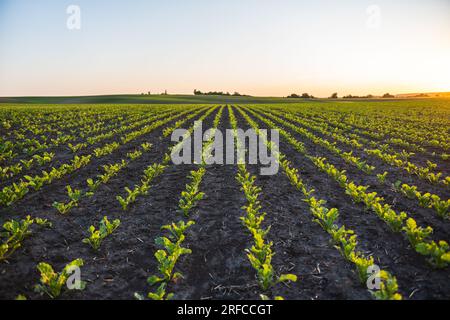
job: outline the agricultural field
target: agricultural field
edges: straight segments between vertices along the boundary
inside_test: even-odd
[[[389,101],[315,101],[301,103],[104,105],[44,105],[4,104],[0,109],[0,299],[279,299],[300,300],[323,299],[405,299],[450,299],[450,136],[450,100],[424,99]],[[208,164],[208,151],[200,163],[174,165],[170,155],[181,148],[181,142],[172,142],[171,135],[177,129],[186,128],[185,138],[192,135],[199,120],[203,121],[203,130],[233,130],[235,143],[238,147],[237,129],[254,129],[263,143],[271,150],[279,166],[278,174],[270,176],[260,175],[261,164]],[[65,285],[74,270],[80,270],[81,283],[73,289]],[[280,143],[275,144],[262,129],[277,129]],[[211,150],[214,141],[212,137],[203,141],[204,150]],[[379,282],[377,288],[367,288],[374,280]]]

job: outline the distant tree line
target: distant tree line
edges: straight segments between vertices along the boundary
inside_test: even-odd
[[[232,94],[228,92],[216,91],[203,92],[199,90],[195,89],[194,91],[194,95],[210,95],[227,96],[241,96],[250,97],[249,95],[245,95],[238,93],[240,92],[235,92]]]
[[[300,99],[313,99],[316,98],[312,95],[307,94],[309,93],[304,93],[301,95],[299,95],[294,93],[288,96],[287,97],[287,98]]]
[[[370,94],[368,95],[363,96],[353,95],[350,94],[342,97],[344,99],[369,99],[376,98],[375,96]],[[395,96],[388,93],[387,93],[383,95],[382,98],[395,98]],[[330,99],[338,99],[338,95],[337,93],[333,93],[329,98]]]
[[[351,94],[349,95],[344,96],[341,98],[346,99],[365,99],[363,98],[369,99],[374,98],[374,96],[370,94],[365,96],[363,96],[351,95]]]
[[[146,92],[148,93],[141,93],[141,95],[150,95],[148,96],[152,95],[151,91]],[[166,89],[164,92],[159,95],[168,95],[168,93]]]

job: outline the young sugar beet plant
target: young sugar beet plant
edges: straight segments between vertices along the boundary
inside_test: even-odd
[[[70,199],[70,201],[66,203],[60,202],[55,202],[53,203],[53,207],[58,210],[59,213],[63,214],[67,214],[69,210],[70,210],[74,207],[78,206],[78,204],[80,200],[83,195],[82,191],[77,189],[72,189],[70,185],[66,187],[68,196]]]
[[[199,191],[199,187],[206,170],[203,166],[199,170],[195,171],[191,171],[189,178],[192,182],[186,186],[186,190],[181,192],[181,197],[179,201],[179,208],[183,213],[185,217],[188,217],[191,210],[196,204],[199,201],[203,199],[204,193]]]
[[[83,239],[82,242],[88,244],[96,251],[98,251],[103,241],[106,237],[110,235],[119,227],[121,222],[118,218],[111,223],[106,216],[100,221],[100,225],[98,231],[92,224],[89,229],[90,234],[88,238]]]
[[[158,270],[161,275],[153,275],[148,278],[147,281],[150,286],[158,285],[156,291],[148,293],[147,298],[154,300],[170,300],[175,295],[172,293],[167,293],[166,290],[168,283],[175,282],[184,276],[179,272],[174,272],[174,269],[177,262],[182,255],[190,254],[191,250],[182,246],[182,245],[185,240],[185,233],[188,228],[194,224],[193,220],[186,223],[182,220],[177,223],[172,223],[171,225],[163,226],[162,229],[170,231],[169,232],[168,236],[158,237],[155,241],[156,245],[163,247],[155,253],[155,257],[158,263]],[[143,296],[137,293],[136,292],[135,297],[140,300],[144,300]]]
[[[417,199],[421,207],[434,209],[440,218],[444,219],[448,219],[450,216],[450,199],[445,200],[441,200],[439,196],[429,193],[422,193],[418,191],[416,186],[411,186],[407,184],[402,184],[401,187],[394,185],[394,187],[398,189],[407,197],[411,199]]]
[[[42,262],[38,264],[37,268],[41,275],[40,280],[40,284],[37,284],[34,288],[37,293],[44,294],[48,295],[51,299],[55,299],[61,295],[63,289],[66,288],[69,290],[83,290],[87,284],[83,281],[79,280],[75,280],[74,284],[69,285],[68,281],[73,271],[83,266],[84,262],[82,259],[76,259],[65,266],[60,273],[56,273],[51,265],[47,263]]]
[[[119,196],[116,197],[122,207],[123,211],[127,210],[128,206],[132,203],[136,201],[137,196],[142,195],[146,195],[150,187],[150,183],[158,176],[165,171],[164,170],[168,166],[156,163],[144,169],[144,175],[141,181],[141,184],[136,186],[132,189],[125,187],[127,194],[125,197]]]
[[[0,262],[5,260],[9,258],[15,251],[21,247],[24,239],[28,237],[32,234],[31,227],[35,224],[39,226],[46,227],[50,227],[53,225],[45,219],[37,218],[32,219],[31,216],[28,216],[24,219],[19,221],[13,220],[8,221],[3,224],[3,230],[0,234]]]

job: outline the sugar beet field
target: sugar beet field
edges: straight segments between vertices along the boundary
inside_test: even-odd
[[[450,299],[450,165],[450,102],[422,100],[418,101],[297,103],[246,105],[93,105],[42,106],[6,105],[0,107],[0,299],[314,299]],[[174,129],[187,128],[185,138],[193,134],[196,120],[203,120],[203,129],[254,129],[263,143],[270,149],[279,167],[278,173],[270,176],[259,175],[262,164],[233,165],[201,163],[174,165],[170,154],[181,149],[181,143],[171,142]],[[279,129],[279,144],[274,143],[261,129]],[[212,138],[203,141],[204,150],[212,150],[213,142]]]

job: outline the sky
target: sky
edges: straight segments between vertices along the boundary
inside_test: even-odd
[[[303,1],[299,0],[132,0],[125,1],[84,0],[0,0],[0,96],[94,95],[150,92],[192,93],[195,88],[204,91],[219,90],[261,96],[285,96],[292,93],[308,93],[325,98],[333,93],[360,95],[372,94],[450,91],[450,0],[345,0],[341,1],[329,0]]]

